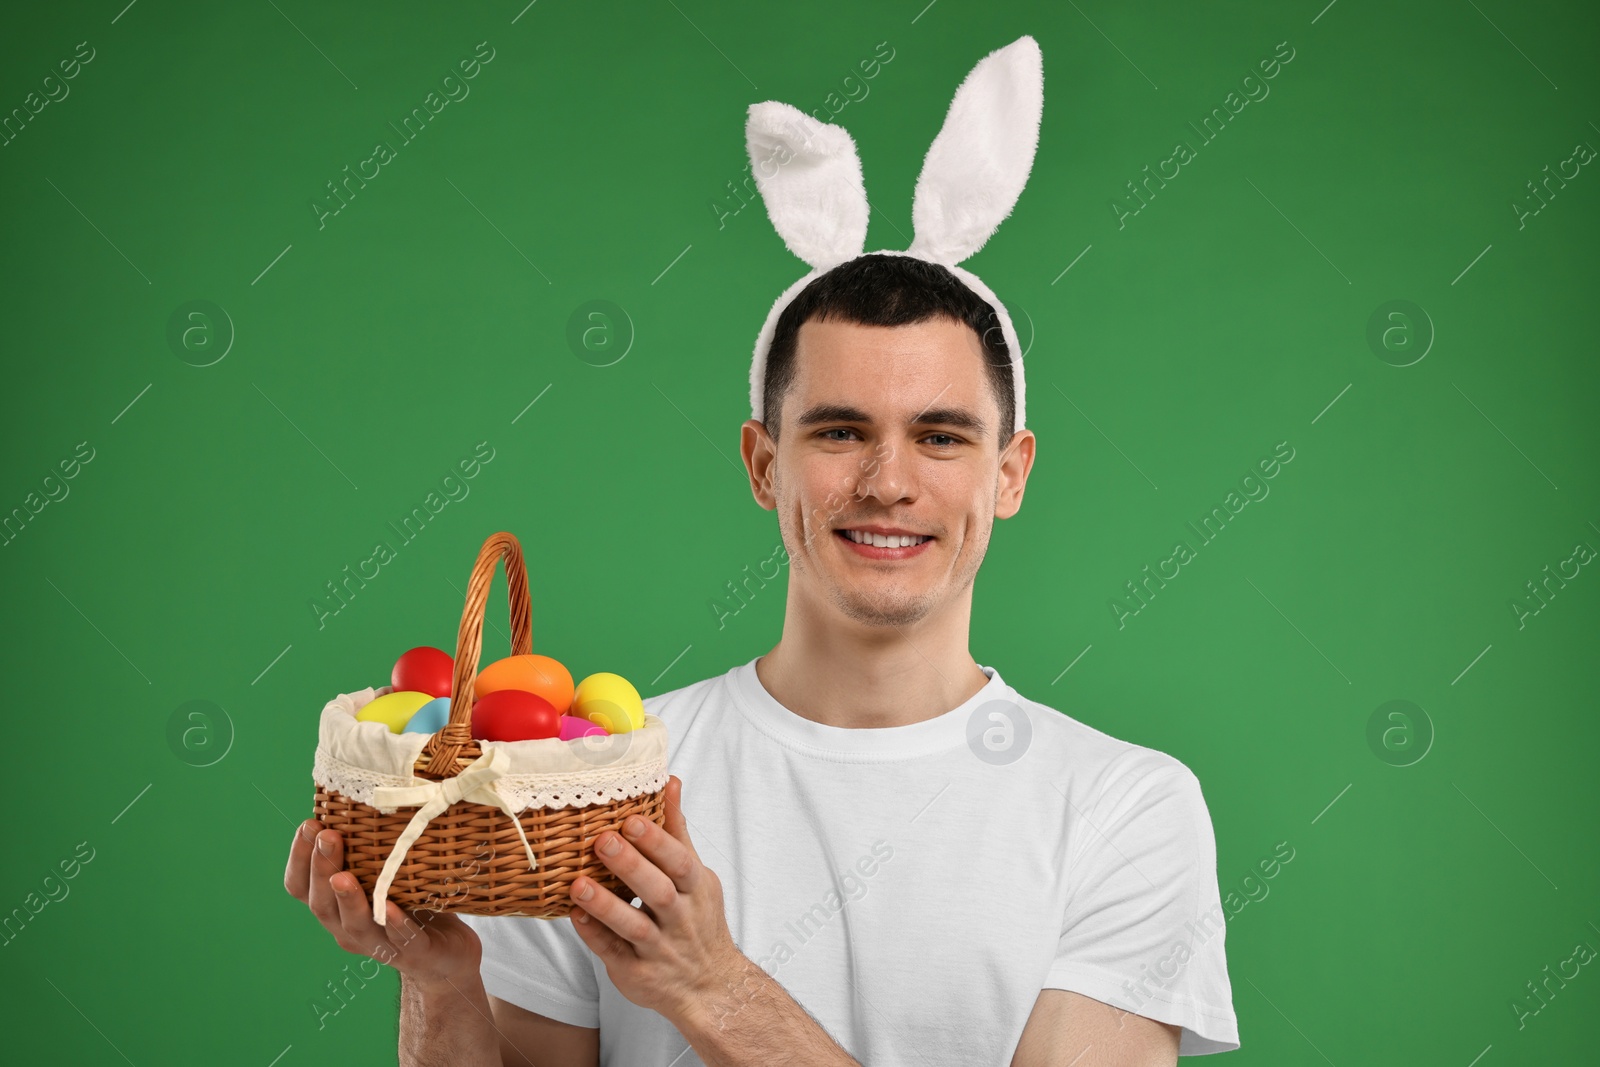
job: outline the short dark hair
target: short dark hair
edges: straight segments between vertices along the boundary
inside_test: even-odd
[[[1002,449],[1010,438],[1015,418],[1015,398],[1009,348],[994,309],[942,265],[910,256],[865,254],[830,269],[805,286],[779,315],[765,366],[763,386],[763,420],[770,436],[776,441],[782,401],[796,375],[795,359],[799,329],[805,322],[831,320],[874,326],[899,326],[941,317],[968,325],[977,335],[982,346],[986,373],[1001,414],[996,440]]]

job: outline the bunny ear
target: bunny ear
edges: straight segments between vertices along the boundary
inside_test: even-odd
[[[948,265],[957,263],[977,252],[1011,211],[1027,181],[1035,155],[1042,112],[1042,61],[1038,43],[1030,36],[1024,36],[980,60],[958,88],[942,128],[929,149],[915,189],[913,212],[915,238],[909,252]]]
[[[856,144],[843,128],[820,122],[788,104],[772,101],[749,105],[746,134],[751,169],[773,225],[793,253],[815,269],[827,269],[863,253],[869,211]]]

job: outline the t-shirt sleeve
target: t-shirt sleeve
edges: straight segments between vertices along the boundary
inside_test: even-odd
[[[1124,1011],[1182,1027],[1179,1056],[1227,1051],[1240,1047],[1224,948],[1226,917],[1219,898],[1213,828],[1197,777],[1170,756],[1167,762],[1126,774],[1089,807],[1071,813],[1082,844],[1070,851],[1068,902],[1056,953],[1044,986],[1074,991]]]
[[[565,1023],[592,1028],[599,1027],[599,986],[594,968],[596,957],[572,927],[570,918],[542,919],[523,916],[479,916],[463,914],[459,918],[478,934],[482,947],[481,977],[487,993],[527,1010]]]

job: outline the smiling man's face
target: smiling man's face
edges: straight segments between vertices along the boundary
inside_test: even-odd
[[[994,519],[1017,513],[1034,453],[1034,435],[1001,428],[999,407],[987,377],[979,336],[964,323],[938,318],[893,328],[811,319],[800,328],[795,358],[796,375],[779,408],[781,441],[775,444],[763,424],[752,419],[744,424],[742,449],[758,503],[776,512],[790,562],[791,595],[867,626],[906,627],[963,602],[986,552]],[[853,542],[845,531],[907,531],[918,543],[900,548],[892,537],[886,547]]]

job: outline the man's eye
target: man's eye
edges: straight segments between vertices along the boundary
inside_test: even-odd
[[[941,439],[945,443],[939,443],[935,446],[944,449],[951,449],[962,443],[960,439],[952,435],[943,433],[933,433],[925,436],[924,440]],[[842,442],[843,438],[828,436],[834,434],[843,434],[855,436],[855,431],[848,428],[833,428],[819,432],[818,436],[826,440]]]

